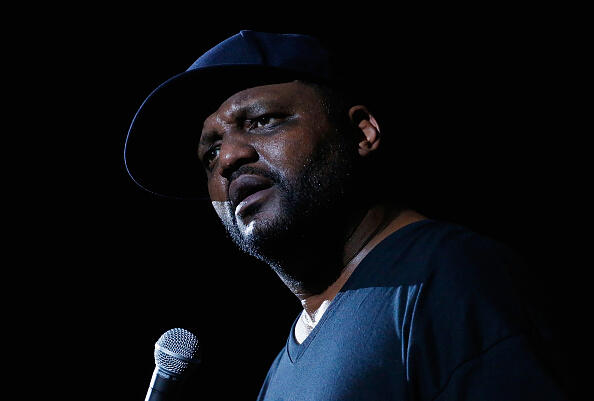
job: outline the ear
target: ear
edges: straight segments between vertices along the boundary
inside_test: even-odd
[[[369,112],[364,105],[357,105],[350,108],[349,113],[349,117],[352,123],[358,127],[362,134],[362,139],[358,144],[358,151],[360,155],[364,157],[369,155],[379,147],[380,143],[380,130],[379,125],[373,116]]]

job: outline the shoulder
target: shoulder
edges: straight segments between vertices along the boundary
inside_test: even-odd
[[[485,302],[503,303],[510,307],[512,303],[516,302],[518,294],[512,278],[512,271],[519,267],[519,259],[513,250],[506,245],[486,236],[481,235],[467,228],[448,223],[437,223],[438,226],[433,234],[434,244],[429,253],[427,263],[426,282],[429,289],[438,294],[443,298],[455,298],[457,303],[463,300],[474,302],[481,300]]]
[[[505,245],[462,226],[434,220],[425,220],[405,227],[386,239],[357,274],[349,288],[360,287],[402,288],[415,289],[416,318],[417,324],[422,326],[425,322],[434,329],[440,328],[448,329],[453,325],[460,326],[481,324],[485,332],[500,324],[494,335],[504,335],[503,331],[521,325],[524,318],[519,302],[519,295],[512,280],[510,272],[516,264],[513,252]]]
[[[512,272],[519,264],[519,259],[509,247],[492,239],[465,228],[445,223],[437,223],[432,229],[419,238],[419,248],[426,239],[433,245],[428,250],[425,275],[411,325],[409,367],[419,393],[435,395],[447,385],[454,389],[457,383],[477,377],[483,380],[494,371],[516,390],[524,385],[522,369],[526,369],[526,374],[541,374],[539,362],[534,354],[531,322],[528,316],[524,298],[514,280]],[[548,383],[545,378],[538,377],[544,383]]]
[[[444,280],[449,281],[453,279],[460,284],[477,281],[490,280],[487,276],[491,273],[502,271],[515,264],[515,258],[511,249],[492,239],[481,235],[463,226],[442,221],[427,219],[406,226],[386,238],[370,260],[385,266],[392,266],[384,272],[397,283],[422,283],[435,280]]]
[[[490,327],[499,322],[502,326],[502,331],[516,327],[522,327],[525,317],[523,307],[520,302],[521,296],[512,278],[512,271],[518,267],[518,259],[513,250],[500,242],[461,226],[449,223],[435,221],[424,226],[424,233],[420,233],[414,244],[415,251],[411,251],[412,260],[423,261],[417,265],[421,271],[423,285],[420,312],[437,324],[451,325],[457,322],[461,325],[473,323],[464,319],[474,319]],[[415,264],[409,262],[407,267],[412,270]]]

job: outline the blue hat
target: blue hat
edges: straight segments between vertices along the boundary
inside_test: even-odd
[[[331,71],[329,54],[317,39],[307,35],[266,33],[244,30],[220,43],[199,57],[186,71],[174,76],[156,88],[145,100],[135,115],[128,132],[124,153],[125,167],[135,183],[147,191],[168,197],[202,199],[208,199],[205,181],[205,174],[197,156],[198,143],[204,119],[217,110],[221,103],[231,95],[241,90],[260,85],[284,82],[296,79],[307,79],[332,85],[334,78]]]

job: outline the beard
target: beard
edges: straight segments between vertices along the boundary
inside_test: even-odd
[[[347,216],[354,212],[347,210],[348,205],[353,204],[356,197],[354,186],[358,164],[357,151],[339,135],[334,135],[335,140],[325,142],[308,158],[294,179],[288,179],[274,171],[267,171],[249,166],[242,166],[236,171],[237,176],[244,174],[256,174],[268,178],[274,182],[279,194],[279,208],[273,218],[252,220],[247,226],[235,215],[230,201],[212,203],[232,241],[243,251],[270,265],[292,291],[302,291],[312,294],[319,294],[338,278],[342,270],[342,260],[344,244],[349,232]],[[316,255],[313,262],[311,255]]]

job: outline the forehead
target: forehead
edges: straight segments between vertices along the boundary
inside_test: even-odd
[[[285,83],[265,85],[253,87],[237,92],[225,100],[214,113],[205,119],[204,124],[205,129],[211,124],[221,120],[232,120],[243,116],[249,112],[267,111],[271,108],[282,109],[286,111],[312,104],[319,97],[314,88],[299,81],[294,81]]]

